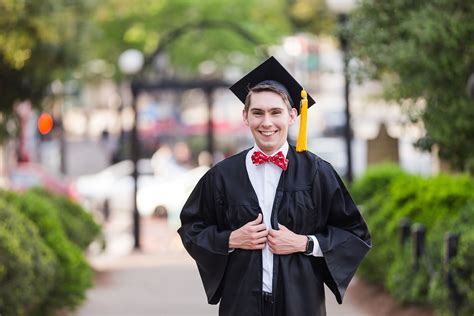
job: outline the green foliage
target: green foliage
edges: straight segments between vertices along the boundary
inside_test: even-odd
[[[466,176],[454,176],[442,175],[430,178],[423,178],[395,172],[389,168],[381,168],[377,170],[369,170],[366,175],[354,184],[362,198],[361,202],[364,206],[364,215],[372,232],[373,248],[359,269],[362,276],[372,282],[383,284],[395,298],[403,302],[429,304],[441,312],[446,311],[452,308],[448,289],[444,277],[445,268],[443,264],[444,248],[444,236],[448,231],[461,233],[460,251],[452,263],[463,304],[464,314],[472,313],[474,307],[472,282],[474,275],[473,259],[468,250],[473,248],[474,216],[474,180]],[[414,260],[411,242],[400,246],[399,226],[401,218],[409,218],[412,223],[420,223],[426,226],[425,254],[422,258],[418,270],[414,271]]]
[[[52,289],[37,311],[42,315],[49,315],[55,310],[66,307],[69,308],[74,307],[81,303],[85,297],[85,290],[91,286],[91,280],[92,276],[90,268],[81,252],[80,248],[68,240],[67,236],[63,229],[58,214],[59,210],[46,198],[41,197],[37,194],[33,192],[27,192],[20,195],[9,193],[6,197],[9,202],[12,203],[37,226],[39,232],[45,243],[54,253],[59,263],[53,288]]]
[[[254,0],[232,1],[210,0],[203,1],[171,0],[156,1],[150,0],[137,0],[131,8],[126,0],[106,0],[99,5],[94,18],[97,30],[94,49],[89,52],[115,66],[118,56],[126,49],[135,47],[148,56],[160,51],[166,54],[171,65],[182,74],[195,75],[202,61],[212,61],[217,68],[217,73],[222,72],[224,67],[229,65],[244,66],[254,65],[256,61],[262,58],[261,49],[277,42],[280,38],[290,32],[290,24],[287,13],[288,7],[286,1],[258,1]]]
[[[474,2],[461,0],[423,0],[417,1],[403,0],[385,1],[365,0],[351,18],[351,43],[354,55],[360,59],[365,66],[362,72],[367,76],[382,80],[385,88],[385,97],[390,100],[394,100],[404,105],[414,120],[422,119],[428,134],[417,143],[424,149],[430,149],[433,143],[440,146],[440,155],[449,160],[456,169],[474,172],[474,148],[471,143],[474,136],[474,107],[466,92],[466,84],[474,64],[474,42],[468,39],[474,38]]]
[[[464,207],[460,210],[459,217],[453,223],[450,230],[455,233],[459,234],[458,254],[454,257],[448,265],[444,265],[432,280],[432,286],[430,287],[429,298],[431,302],[440,302],[438,305],[438,313],[441,315],[452,315],[456,307],[459,315],[472,315],[474,312],[474,289],[472,285],[474,284],[474,267],[472,264],[474,261],[472,250],[474,246],[474,202],[471,201]],[[446,278],[444,273],[449,268],[451,271],[455,286],[454,292],[450,291],[446,284]],[[440,234],[442,242],[443,232],[439,227],[433,234]]]
[[[47,198],[54,206],[57,210],[57,214],[61,222],[61,224],[69,240],[83,250],[87,248],[91,242],[95,240],[99,235],[101,231],[100,227],[94,220],[91,214],[82,208],[79,204],[75,203],[66,197],[49,192],[41,188],[36,188],[31,190],[34,193],[40,197]]]
[[[328,32],[333,28],[333,21],[329,11],[324,0],[289,0],[286,11],[290,20],[296,31],[305,31],[314,34],[318,34]]]
[[[427,304],[427,294],[429,289],[430,279],[429,271],[427,269],[425,263],[422,262],[416,270],[413,268],[414,262],[410,245],[406,245],[403,247],[398,247],[396,256],[401,256],[404,258],[408,258],[408,260],[394,260],[392,264],[388,267],[388,272],[386,276],[386,287],[394,297],[396,297],[400,302],[407,303]],[[410,283],[409,287],[405,286]]]
[[[0,111],[8,115],[16,101],[29,99],[37,105],[47,90],[48,85],[55,79],[63,79],[67,74],[71,73],[80,60],[81,52],[78,48],[85,36],[82,32],[85,27],[90,7],[89,1],[46,0],[42,1],[21,1],[1,0],[0,5],[0,27],[2,31],[0,35],[0,86],[2,86],[2,97],[0,103]]]
[[[453,264],[454,271],[456,272],[455,277],[456,283],[462,299],[460,306],[460,314],[473,314],[474,310],[472,303],[474,300],[474,292],[472,289],[472,285],[474,281],[474,274],[472,266],[473,258],[472,250],[474,246],[474,234],[472,231],[461,238],[461,250],[458,257]],[[449,306],[444,310],[449,310],[449,307],[453,308]]]
[[[0,74],[0,85],[2,89],[2,96],[0,100],[0,144],[17,132],[12,128],[7,128],[12,122],[14,104],[21,101],[30,100],[35,107],[41,107],[44,96],[51,93],[50,87],[53,80],[69,80],[84,56],[82,51],[92,42],[88,39],[89,20],[88,16],[92,6],[90,1],[49,0],[37,1],[30,1],[0,0]]]
[[[46,298],[54,283],[58,263],[54,254],[45,244],[40,236],[36,227],[32,222],[12,206],[7,204],[0,196],[0,314],[6,316],[19,316],[26,315],[40,305]]]
[[[474,314],[474,291],[473,287],[474,281],[474,268],[473,264],[474,260],[474,255],[472,250],[474,249],[474,202],[471,202],[462,209],[460,217],[458,221],[455,225],[453,231],[459,234],[459,246],[457,255],[450,264],[457,289],[458,294],[460,299],[458,309],[460,315],[470,315]],[[453,305],[447,304],[443,308],[443,312],[448,313],[453,309]],[[445,291],[445,295],[441,298],[445,302],[449,300],[449,292]],[[436,297],[435,297],[435,299],[441,299]]]
[[[356,182],[355,181],[351,187],[351,193],[356,201],[366,201],[371,197],[377,192],[386,192],[393,180],[400,176],[405,175],[405,173],[398,165],[392,164],[382,164],[372,167],[366,171],[362,177],[358,178]]]

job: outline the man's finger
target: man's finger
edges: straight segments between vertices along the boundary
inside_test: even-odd
[[[263,224],[259,224],[253,227],[255,230],[255,231],[259,232],[264,230],[268,230],[267,229],[266,225],[262,223]]]
[[[270,229],[268,233],[270,236],[275,237],[278,233],[278,231],[273,229]]]
[[[244,225],[247,226],[251,226],[260,225],[262,222],[262,215],[263,214],[259,213],[256,219],[252,221],[250,221],[246,224]]]
[[[265,229],[266,230],[259,231],[256,235],[257,239],[258,238],[266,237],[268,235],[268,231]]]
[[[282,230],[287,230],[289,229],[285,226],[279,223],[278,222],[279,229]]]
[[[250,222],[254,225],[257,225],[261,223],[262,222],[262,218],[263,218],[261,213],[259,213],[257,217],[254,221]]]

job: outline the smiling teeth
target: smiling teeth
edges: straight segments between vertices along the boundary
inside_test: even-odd
[[[263,135],[268,136],[269,136],[275,133],[276,132],[261,132]]]

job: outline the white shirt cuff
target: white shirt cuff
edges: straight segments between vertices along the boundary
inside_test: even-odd
[[[310,255],[317,257],[323,257],[323,254],[318,241],[316,237],[313,235],[308,236],[313,240],[314,245],[312,254]]]

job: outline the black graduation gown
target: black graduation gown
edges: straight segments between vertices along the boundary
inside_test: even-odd
[[[316,235],[324,257],[307,256],[302,253],[287,255],[274,255],[273,277],[274,315],[298,316],[309,315],[326,315],[325,306],[324,282],[331,290],[340,304],[346,289],[359,264],[371,246],[370,234],[364,220],[341,180],[330,164],[310,152],[297,153],[294,147],[290,146],[287,156],[289,163],[287,170],[283,171],[276,191],[271,220],[273,229],[277,229],[279,222],[297,234]],[[229,253],[228,241],[231,232],[256,218],[261,211],[256,194],[251,184],[245,165],[246,150],[221,162],[208,171],[198,183],[185,204],[180,216],[182,225],[178,231],[186,249],[196,262],[210,304],[217,304],[220,300],[219,315],[261,316],[262,304],[262,255],[260,250],[247,250],[237,249]]]

